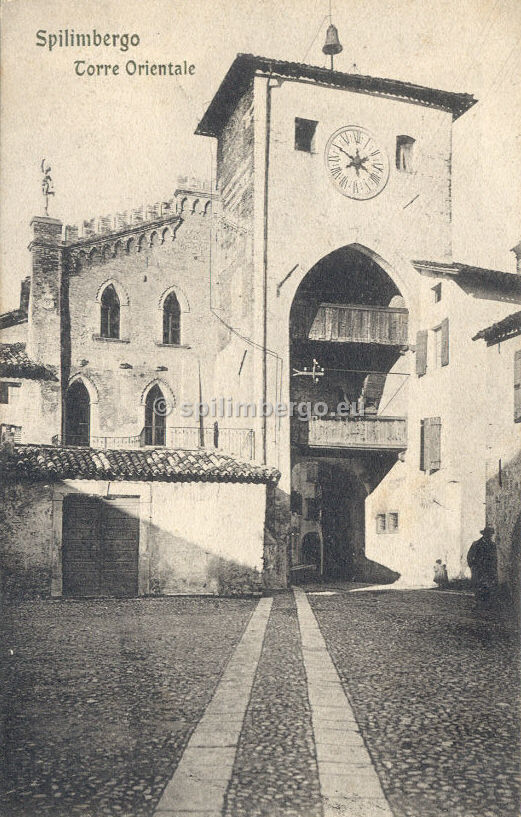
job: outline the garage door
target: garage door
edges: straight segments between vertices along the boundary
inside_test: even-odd
[[[139,507],[139,497],[115,497],[110,499],[83,495],[70,495],[64,498],[63,507],[62,552],[63,594],[71,597],[107,596],[120,597],[137,595],[138,585]]]

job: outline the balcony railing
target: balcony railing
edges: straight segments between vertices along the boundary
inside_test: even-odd
[[[21,439],[22,427],[17,425],[7,424],[2,423],[0,426],[0,439],[1,443],[20,443]]]
[[[314,448],[366,450],[405,450],[407,446],[407,426],[406,419],[402,417],[386,417],[375,416],[333,418],[311,418],[310,423],[297,421],[294,427],[293,441]]]
[[[115,449],[132,450],[141,447],[142,443],[142,433],[141,435],[121,436],[112,437],[104,436],[93,436],[90,440],[90,447],[98,449]]]
[[[192,449],[200,447],[207,449],[217,449],[240,458],[251,460],[255,457],[255,434],[253,429],[220,428],[172,427],[168,430],[168,443],[170,448],[181,448]]]
[[[63,439],[57,435],[53,439],[53,444],[86,447],[102,449],[134,450],[145,447],[167,447],[173,449],[193,449],[202,448],[208,450],[218,450],[242,459],[253,460],[255,455],[255,434],[253,429],[181,427],[170,427],[163,430],[158,428],[145,427],[139,435],[121,436],[91,436],[87,443],[83,434],[75,435],[68,435]]]
[[[317,341],[352,343],[374,343],[386,345],[406,346],[408,336],[408,310],[404,308],[356,305],[347,305],[323,303],[318,305],[302,304],[295,305],[292,317],[292,338]]]

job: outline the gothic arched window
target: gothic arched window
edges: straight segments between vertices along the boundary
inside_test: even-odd
[[[175,293],[173,292],[168,295],[164,302],[163,309],[163,343],[170,345],[180,345],[181,317],[181,312],[179,303]]]
[[[116,292],[113,286],[109,285],[104,289],[101,299],[101,320],[100,333],[101,337],[112,338],[119,338],[120,324],[120,303]]]
[[[145,409],[145,445],[166,446],[166,417],[167,411],[166,402],[163,393],[158,385],[154,385],[149,391],[146,398]]]
[[[65,409],[65,445],[89,446],[90,442],[90,398],[86,387],[82,381],[75,381],[67,390]]]

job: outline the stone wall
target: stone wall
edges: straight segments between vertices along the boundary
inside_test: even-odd
[[[72,493],[105,497],[136,497],[139,516],[139,595],[174,595],[178,594],[241,595],[285,587],[287,583],[287,537],[284,530],[286,498],[273,487],[262,484],[219,482],[186,482],[178,483],[69,480],[49,485],[19,481],[3,485],[1,490],[0,539],[3,595],[10,598],[62,595],[62,527],[64,498]]]
[[[508,586],[512,594],[519,594],[521,569],[521,451],[508,462],[502,463],[501,473],[497,473],[488,479],[486,489],[487,511],[487,524],[491,525],[495,531],[494,538],[497,546],[498,568],[498,578],[500,583]]]
[[[39,483],[19,483],[0,485],[0,539],[1,589],[3,598],[50,597],[51,589],[52,513],[52,486]]]

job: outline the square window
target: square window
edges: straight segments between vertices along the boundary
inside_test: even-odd
[[[314,152],[315,134],[318,122],[316,121],[299,118],[295,118],[295,150],[303,151],[310,153]]]
[[[413,158],[415,139],[406,135],[398,135],[396,142],[396,167],[399,171],[406,172],[413,172]]]
[[[442,285],[443,284],[439,283],[432,288],[432,289],[434,301],[436,303],[441,301],[442,297]]]
[[[379,535],[386,532],[386,515],[382,513],[376,515],[376,531]]]
[[[399,517],[398,512],[390,512],[387,516],[387,529],[389,533],[393,533],[398,531],[399,523]]]

